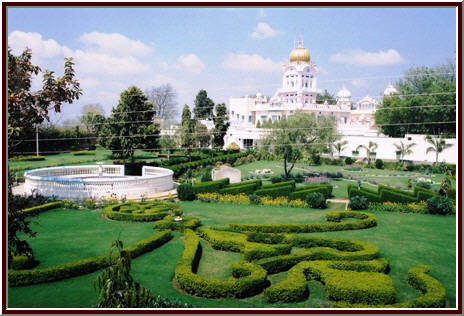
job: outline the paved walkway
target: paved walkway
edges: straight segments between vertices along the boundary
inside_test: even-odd
[[[349,200],[344,200],[330,199],[325,200],[328,202],[337,203],[345,204],[345,210],[349,210],[348,209]]]

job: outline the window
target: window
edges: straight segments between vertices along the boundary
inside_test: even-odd
[[[305,85],[306,88],[308,88],[308,82],[306,82]]]
[[[310,69],[308,68],[307,67],[306,72],[308,72],[309,74]]]
[[[239,119],[239,114],[236,114],[236,118]]]
[[[274,121],[278,120],[278,116],[277,115],[273,115],[272,118],[273,122]]]
[[[355,157],[357,157],[359,154],[359,152],[357,151],[352,151],[352,155]]]
[[[241,118],[242,118],[242,119],[243,121],[245,117],[244,116],[243,114]]]
[[[250,116],[252,115],[248,116],[248,122],[252,122],[252,116]]]
[[[231,111],[232,117],[234,115],[234,111]]]

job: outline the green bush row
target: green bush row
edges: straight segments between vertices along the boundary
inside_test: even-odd
[[[16,156],[9,159],[11,161],[19,162],[20,161],[41,161],[45,160],[45,157],[43,156]]]
[[[296,252],[288,255],[284,255],[261,259],[255,262],[265,269],[269,273],[275,273],[285,271],[301,261],[314,260],[347,260],[351,261],[360,260],[371,260],[379,257],[379,249],[374,245],[367,242],[355,240],[344,240],[333,238],[310,237],[302,236],[288,236],[288,242],[293,246],[310,249]]]
[[[179,176],[189,169],[194,169],[200,167],[214,164],[219,161],[224,163],[228,163],[233,164],[238,158],[247,156],[250,153],[246,152],[240,152],[242,153],[237,153],[225,155],[217,156],[215,157],[179,164],[166,167],[170,169],[174,172],[174,176],[177,177]]]
[[[193,185],[193,190],[195,194],[202,193],[215,192],[229,184],[229,178],[220,179],[220,180],[204,182]]]
[[[183,231],[186,229],[190,229],[194,230],[201,225],[201,223],[199,219],[194,217],[190,218],[183,218],[182,221],[175,221],[173,216],[166,216],[164,219],[157,221],[153,223],[155,229],[160,230],[165,230],[169,229],[172,230]]]
[[[9,286],[11,287],[51,282],[91,273],[108,266],[107,256],[98,256],[100,257],[89,258],[80,260],[73,263],[63,264],[41,269],[23,270],[8,270],[8,278]],[[169,241],[173,236],[170,231],[162,231],[148,238],[138,242],[135,246],[130,247],[123,249],[131,255],[131,258],[135,258],[160,246]]]
[[[378,202],[376,203],[385,202],[410,203],[424,201],[430,198],[438,195],[438,193],[424,188],[418,187],[414,187],[414,191],[410,192],[382,185],[379,185],[377,191],[372,190],[364,188],[357,189],[359,188],[354,185],[350,184],[347,189],[349,198],[357,195],[366,197],[369,202]]]
[[[33,207],[22,210],[22,212],[26,214],[28,216],[32,216],[37,215],[43,212],[53,209],[59,208],[63,206],[63,202],[61,201],[55,201],[57,202],[52,202]]]
[[[153,201],[155,202],[132,203],[116,204],[107,206],[104,210],[104,215],[110,219],[124,221],[155,221],[160,220],[169,215],[181,215],[182,213],[180,206],[172,203]]]
[[[306,200],[307,196],[312,193],[316,193],[317,192],[323,194],[325,199],[331,198],[333,186],[329,185],[319,185],[311,186],[313,185],[309,186],[304,186],[304,189],[299,189],[299,187],[296,188],[300,190],[295,190],[295,191],[289,194],[289,198],[293,200],[299,199],[304,200]]]
[[[24,270],[31,269],[37,266],[40,262],[34,259],[34,257],[25,255],[21,255],[19,256],[15,256],[12,258],[11,265],[11,269],[16,270]]]
[[[256,191],[258,187],[256,183],[251,183],[253,184],[248,184],[246,185],[229,187],[229,186],[219,190],[218,193],[223,194],[229,194],[236,195],[242,193],[248,195],[249,195]]]
[[[322,232],[346,230],[354,230],[368,228],[378,225],[377,224],[375,215],[367,212],[349,211],[331,211],[326,214],[326,219],[329,223],[290,224],[229,224],[228,230],[238,232],[252,232],[275,233],[301,233]],[[342,222],[342,218],[352,218],[359,219],[356,221],[346,221]]]
[[[288,185],[282,186],[281,186],[265,188],[264,187],[256,191],[255,192],[256,195],[261,196],[268,196],[273,198],[280,197],[288,197],[293,190],[295,188],[291,185],[286,184]]]
[[[236,252],[240,252],[244,254],[244,259],[248,261],[252,261],[264,258],[286,254],[290,253],[292,246],[283,244],[275,245],[262,244],[248,241],[246,235],[238,233],[224,231],[220,231],[206,228],[200,228],[198,231],[199,235],[210,243],[213,248],[219,250],[223,250]]]
[[[269,184],[262,185],[261,189],[274,189],[280,187],[285,187],[290,186],[292,187],[292,191],[295,189],[296,185],[296,184],[295,180],[288,180],[290,181],[285,181]]]
[[[78,151],[76,152],[72,152],[72,155],[75,156],[94,156],[96,153],[93,151]]]
[[[256,188],[261,188],[262,186],[262,180],[260,179],[254,179],[256,180],[242,181],[244,182],[232,183],[228,184],[225,188],[227,188],[238,187],[252,184],[256,184]]]
[[[267,284],[267,274],[265,270],[255,264],[246,262],[234,263],[232,266],[232,275],[234,278],[226,280],[214,280],[199,276],[196,272],[201,255],[201,247],[198,236],[191,230],[186,229],[184,233],[185,241],[185,248],[183,253],[175,268],[174,279],[178,286],[186,292],[192,295],[210,298],[223,298],[227,297],[240,298],[252,296],[261,292]]]
[[[442,308],[446,307],[446,291],[443,285],[436,279],[429,275],[430,267],[423,265],[419,265],[408,270],[408,279],[407,277],[408,284],[422,293],[422,295],[414,299],[407,301],[388,305],[384,304],[379,305],[365,304],[351,304],[345,301],[336,302],[333,307],[346,308]]]
[[[282,302],[288,303],[302,301],[306,299],[309,293],[307,283],[308,280],[314,279],[323,282],[326,286],[326,293],[328,297],[337,300],[341,299],[358,302],[361,301],[369,301],[392,302],[394,299],[394,289],[390,278],[384,274],[388,268],[388,261],[381,259],[380,260],[364,261],[304,261],[299,263],[289,270],[286,279],[266,289],[263,294],[266,301],[271,303]]]

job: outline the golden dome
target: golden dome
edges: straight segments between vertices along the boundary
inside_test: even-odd
[[[310,55],[308,50],[306,49],[300,44],[297,48],[293,49],[290,54],[290,62],[295,62],[299,63],[302,62],[309,63],[310,61]]]

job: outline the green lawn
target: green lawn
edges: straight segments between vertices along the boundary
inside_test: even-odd
[[[453,215],[448,217],[429,215],[377,212],[378,227],[363,230],[323,233],[317,235],[356,239],[372,242],[380,248],[382,255],[390,260],[391,270],[390,274],[395,285],[398,301],[405,301],[419,294],[407,285],[406,276],[408,268],[421,264],[429,264],[432,269],[432,275],[440,280],[446,288],[449,308],[455,306],[456,219]],[[150,223],[130,223],[109,221],[102,218],[100,212],[84,211],[69,211],[57,210],[44,213],[37,217],[38,225],[33,227],[38,231],[37,237],[33,240],[32,245],[38,256],[48,256],[39,258],[44,266],[85,257],[107,253],[111,241],[121,232],[121,238],[127,246],[153,233]],[[292,304],[266,304],[260,295],[245,299],[205,299],[182,294],[173,287],[171,282],[175,265],[183,250],[182,234],[175,233],[175,238],[161,247],[134,260],[132,265],[134,277],[155,294],[190,302],[195,307],[239,308],[252,307],[330,307],[330,302],[324,298],[324,287],[319,282],[309,281],[310,296],[306,301]],[[197,202],[181,202],[185,216],[196,216],[200,218],[204,226],[221,226],[230,223],[286,223],[319,222],[324,221],[325,210],[221,204],[212,204]],[[8,307],[93,307],[96,300],[96,294],[93,289],[93,282],[99,272],[51,283],[8,289]],[[225,279],[230,275],[230,263],[242,260],[242,256],[236,253],[213,250],[203,241],[203,252],[198,274],[212,278]],[[286,272],[269,276],[270,280],[275,282],[285,278]],[[341,204],[332,204],[331,209],[341,209]]]

